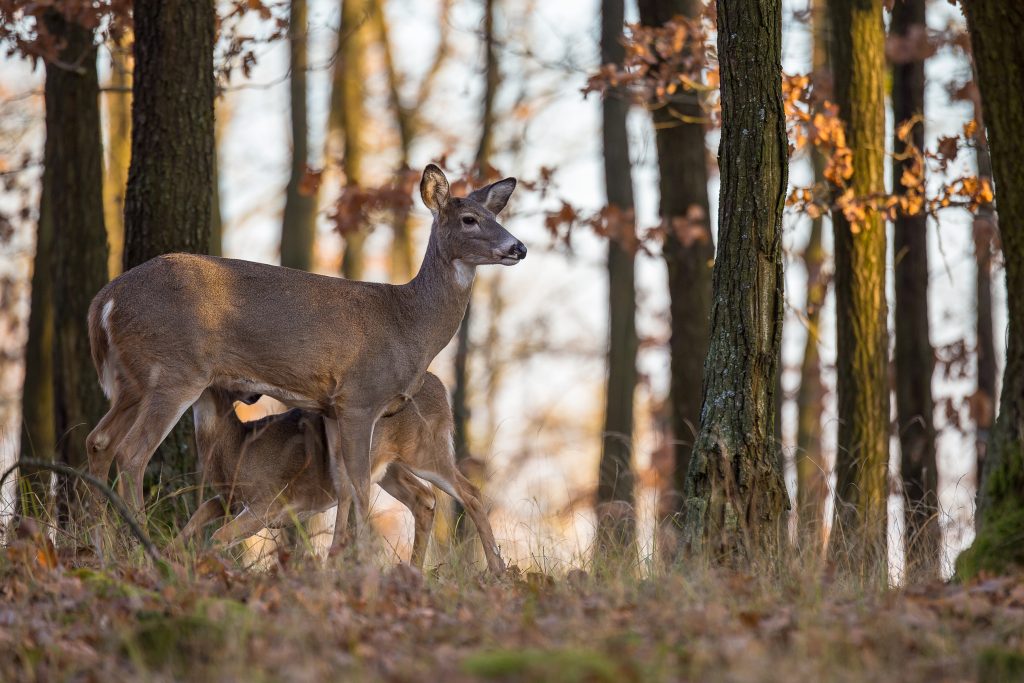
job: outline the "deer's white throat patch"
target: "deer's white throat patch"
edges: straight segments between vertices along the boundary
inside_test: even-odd
[[[471,285],[475,276],[475,268],[472,266],[467,264],[460,260],[454,260],[455,272],[455,276],[456,282],[460,288],[466,289]]]

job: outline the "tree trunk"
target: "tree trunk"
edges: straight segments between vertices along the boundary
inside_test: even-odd
[[[49,173],[48,212],[53,228],[53,259],[52,263],[54,328],[54,390],[57,445],[60,459],[74,468],[85,462],[85,436],[103,415],[105,402],[94,373],[86,323],[91,298],[107,281],[107,253],[103,195],[103,151],[100,118],[99,87],[92,31],[68,20],[56,12],[51,12],[46,19],[49,30],[61,39],[60,64],[48,63],[46,67],[45,102],[46,106],[46,165]],[[73,499],[68,498],[62,504],[74,505]]]
[[[290,55],[290,95],[292,154],[291,173],[286,192],[281,241],[281,265],[307,271],[312,269],[315,246],[317,197],[302,187],[309,161],[307,102],[307,53],[308,13],[306,0],[292,0],[291,8],[289,37]]]
[[[827,294],[828,282],[823,270],[826,256],[822,243],[823,217],[813,218],[803,257],[807,278],[804,312],[807,335],[801,367],[800,383],[796,399],[798,409],[795,460],[797,479],[797,497],[798,541],[822,548],[824,541],[824,505],[828,492],[828,466],[825,460],[821,437],[823,408],[826,392],[821,380],[820,341],[820,315]],[[823,89],[829,76],[828,51],[828,9],[826,0],[814,0],[812,7],[813,48],[812,53],[812,75],[815,87]],[[827,161],[819,151],[813,149],[812,156],[816,185],[824,182],[824,169]]]
[[[494,102],[500,81],[500,76],[494,28],[494,22],[497,0],[484,0],[483,28],[485,57],[485,83],[484,94],[481,104],[481,126],[475,161],[478,178],[482,181],[486,176],[492,153],[495,122]],[[469,424],[471,412],[467,402],[469,381],[468,366],[471,339],[470,335],[473,306],[470,298],[457,337],[452,395],[452,402],[454,422],[454,444],[456,456],[460,461],[470,457],[471,451],[469,444]],[[466,532],[466,525],[458,521],[464,518],[464,511],[458,503],[455,508],[456,520],[455,531],[461,538]]]
[[[1024,566],[1024,545],[1021,534],[1024,527],[1024,190],[1024,169],[1019,162],[1024,156],[1024,139],[1019,135],[1024,126],[1024,110],[1020,105],[1020,94],[1024,86],[1024,43],[1019,39],[1024,32],[1024,5],[996,0],[965,0],[965,5],[990,146],[1001,238],[1005,264],[1008,320],[1006,360],[999,412],[986,457],[977,510],[977,534],[973,546],[958,559],[958,573],[968,578],[980,571],[1003,572]]]
[[[109,250],[108,265],[109,278],[113,278],[120,274],[123,262],[125,193],[130,162],[131,140],[131,82],[132,60],[130,47],[110,43],[111,75],[108,92],[103,94],[106,107],[107,129],[106,162],[104,185],[105,220]]]
[[[671,363],[669,406],[674,458],[671,496],[675,499],[664,509],[672,510],[675,527],[682,528],[682,502],[690,456],[699,424],[703,369],[710,334],[711,272],[714,250],[709,222],[708,177],[705,141],[704,115],[696,91],[679,91],[666,104],[653,105],[652,112],[657,146],[660,177],[660,214],[665,233],[663,256],[667,265],[671,323],[670,351]],[[660,26],[678,15],[694,18],[699,17],[703,6],[698,0],[640,0],[640,21],[647,26]],[[689,232],[695,222],[699,227],[699,233]]]
[[[604,98],[602,132],[605,184],[609,208],[619,212],[608,243],[609,337],[607,395],[597,493],[597,533],[599,554],[605,555],[621,553],[624,558],[630,555],[636,535],[634,480],[632,465],[633,409],[636,380],[636,357],[638,343],[635,328],[635,292],[633,240],[630,234],[636,230],[633,221],[633,189],[627,125],[628,106],[624,93],[612,90]],[[621,64],[624,57],[622,38],[624,15],[624,0],[602,0],[601,35],[601,63],[606,64]]]
[[[922,213],[914,216],[898,215],[895,220],[894,239],[895,265],[895,365],[897,415],[901,456],[901,471],[906,513],[906,572],[908,577],[914,574],[934,575],[938,566],[941,538],[938,522],[938,502],[933,399],[931,385],[934,368],[934,352],[929,339],[928,292],[927,216]],[[892,65],[892,102],[895,127],[924,113],[924,63],[922,59]],[[923,29],[925,24],[925,0],[902,0],[893,6],[890,35],[905,38],[915,27]],[[912,160],[896,158],[893,164],[894,183],[899,193],[901,174],[912,165]],[[913,127],[913,142],[920,149],[924,148],[924,122]],[[900,151],[903,145],[894,134],[893,149]]]
[[[718,243],[714,268],[710,344],[705,366],[701,428],[695,446],[686,488],[686,540],[691,550],[719,560],[752,560],[779,547],[788,500],[774,442],[774,406],[784,307],[783,293],[782,218],[788,175],[788,148],[781,90],[781,5],[779,0],[718,0],[718,52],[721,66],[722,134],[719,156],[721,180]]]
[[[885,222],[877,212],[869,212],[864,220],[852,225],[840,211],[833,211],[837,321],[837,376],[839,431],[837,460],[839,533],[832,538],[843,538],[837,552],[850,554],[856,561],[883,568],[885,555],[889,418],[888,340],[885,276],[886,256]],[[832,63],[844,67],[834,69],[835,99],[846,128],[847,142],[853,153],[852,189],[859,199],[884,192],[885,130],[883,0],[835,0],[830,4]]]
[[[368,30],[366,25],[369,18],[367,0],[342,0],[337,61],[334,68],[329,119],[329,136],[336,136],[340,133],[344,149],[342,165],[347,187],[358,187],[362,181],[362,162],[365,113],[364,109],[365,57]],[[364,267],[363,248],[366,226],[354,225],[344,234],[345,246],[342,263],[342,275],[348,279],[362,280]]]
[[[124,266],[126,270],[158,255],[171,252],[205,253],[209,250],[214,182],[214,150],[215,146],[213,53],[215,18],[213,2],[201,0],[166,3],[155,0],[138,0],[134,7],[135,35],[135,67],[133,79],[132,150],[126,198]],[[153,462],[166,481],[193,475],[196,470],[195,454],[191,416],[188,412],[160,447]]]
[[[22,414],[23,428],[20,451],[23,457],[50,460],[56,457],[56,421],[55,414],[54,383],[53,238],[52,193],[53,169],[47,161],[54,157],[50,147],[57,141],[48,137],[46,141],[35,254],[32,274],[28,339],[25,352],[25,375],[22,397]],[[21,498],[22,509],[29,514],[40,514],[45,508],[49,493],[50,472],[22,468],[18,476],[25,478],[30,488],[28,495]]]

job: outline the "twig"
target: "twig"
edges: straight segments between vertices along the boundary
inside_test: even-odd
[[[139,541],[148,555],[158,564],[162,564],[163,560],[153,541],[146,535],[121,497],[96,477],[66,465],[32,458],[21,458],[16,464],[8,468],[0,478],[0,489],[11,473],[22,467],[26,467],[48,470],[66,476],[74,477],[82,480],[96,488],[108,499],[122,518],[127,524],[131,532]]]

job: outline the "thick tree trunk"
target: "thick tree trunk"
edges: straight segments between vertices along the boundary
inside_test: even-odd
[[[597,493],[598,551],[604,555],[621,552],[627,558],[636,537],[634,479],[632,464],[633,409],[636,380],[636,356],[634,256],[629,233],[635,230],[633,222],[633,190],[627,126],[628,105],[622,93],[612,91],[604,98],[602,133],[605,181],[608,205],[620,212],[619,222],[608,241],[609,336],[607,395]],[[601,35],[601,60],[603,64],[621,64],[624,56],[622,37],[624,14],[624,0],[602,0]]]
[[[868,212],[866,219],[852,225],[840,211],[834,211],[836,308],[839,438],[837,459],[839,528],[837,552],[849,553],[856,561],[883,568],[885,555],[889,418],[888,339],[885,277],[886,255],[885,222],[877,212]],[[884,192],[885,130],[883,0],[835,0],[830,4],[832,61],[834,68],[835,99],[846,127],[847,142],[853,153],[852,190],[860,199]]]
[[[103,151],[100,119],[99,86],[96,68],[97,53],[91,31],[54,12],[47,16],[48,29],[64,42],[59,56],[61,64],[47,63],[45,92],[47,142],[45,163],[49,172],[48,211],[53,227],[53,258],[50,275],[53,279],[55,415],[58,453],[62,461],[76,468],[86,461],[85,436],[104,414],[105,401],[93,369],[86,320],[92,296],[107,282],[107,252],[103,194]]]
[[[824,272],[826,256],[822,243],[823,217],[813,218],[803,257],[807,278],[804,311],[807,333],[796,400],[798,410],[795,459],[797,478],[797,496],[798,542],[820,547],[824,544],[824,506],[828,491],[828,470],[824,455],[821,436],[823,407],[826,393],[821,379],[820,340],[820,318],[827,292],[828,282]],[[815,88],[824,88],[829,75],[828,52],[828,9],[826,0],[813,0],[811,17],[813,34],[812,67]],[[819,151],[813,149],[812,156],[816,185],[824,182],[824,169],[827,161]]]
[[[292,154],[291,172],[286,192],[281,241],[281,265],[307,271],[312,269],[315,243],[317,199],[315,195],[302,188],[309,160],[307,101],[307,51],[308,13],[306,0],[292,0],[289,35],[290,57],[290,95]]]
[[[969,577],[980,571],[1003,572],[1024,566],[1024,544],[1021,531],[1024,527],[1024,190],[1024,169],[1019,162],[1024,156],[1024,139],[1019,135],[1024,126],[1024,109],[1020,105],[1020,94],[1024,88],[1024,42],[1019,38],[1024,32],[1024,5],[993,0],[964,0],[990,145],[1002,247],[1005,259],[1008,323],[1006,361],[999,412],[986,457],[977,510],[977,536],[972,547],[958,560],[958,573]]]
[[[366,0],[341,0],[341,19],[338,36],[338,53],[333,75],[329,129],[330,136],[341,136],[344,148],[342,166],[347,187],[356,187],[362,183],[362,159],[364,143],[365,95],[365,55],[368,32],[369,7]],[[345,234],[345,247],[342,263],[342,275],[348,279],[362,280],[364,267],[363,248],[365,237],[365,226],[358,225]]]
[[[214,4],[208,0],[185,0],[171,4],[154,0],[138,0],[134,6],[135,36],[135,68],[133,78],[132,151],[126,197],[124,266],[126,270],[161,254],[172,252],[206,253],[209,248],[214,182],[214,150],[215,144],[213,51],[215,23]],[[167,481],[193,475],[196,469],[192,421],[188,412],[163,443],[153,462]]]
[[[690,466],[686,492],[686,536],[690,549],[720,561],[751,560],[779,549],[788,500],[774,442],[776,376],[783,318],[782,216],[788,176],[788,148],[781,90],[781,4],[779,0],[718,0],[718,52],[721,66],[722,136],[719,157],[721,180],[718,240],[714,269],[710,344],[705,366],[701,427]]]
[[[941,538],[938,522],[937,475],[935,446],[934,409],[931,384],[934,367],[934,352],[929,339],[928,294],[927,215],[920,214],[912,216],[898,215],[895,221],[894,238],[895,266],[895,362],[897,415],[901,455],[901,469],[905,507],[907,560],[906,569],[908,576],[934,574],[938,566]],[[896,127],[924,112],[924,61],[915,60],[892,66],[892,107]],[[890,35],[904,37],[916,27],[923,30],[925,23],[925,0],[902,0],[893,6]],[[893,178],[898,192],[900,176],[912,165],[912,160],[896,158],[893,167]],[[914,144],[920,149],[924,148],[924,122],[915,126],[912,132]],[[894,150],[901,151],[903,143],[894,137]]]
[[[111,73],[108,92],[104,93],[107,129],[106,162],[104,184],[105,220],[109,250],[108,263],[109,278],[113,278],[120,274],[123,262],[125,193],[130,162],[131,140],[131,84],[132,60],[130,47],[110,43]]]
[[[703,113],[696,91],[680,91],[666,103],[653,105],[652,112],[657,146],[660,177],[660,215],[665,231],[663,255],[667,265],[671,321],[670,355],[671,363],[669,403],[674,459],[671,499],[663,509],[671,511],[676,527],[682,528],[682,504],[688,466],[700,420],[700,403],[704,365],[710,333],[711,272],[714,250],[709,222],[708,179]],[[659,27],[678,15],[694,18],[699,16],[703,6],[698,0],[641,0],[639,7],[642,24]],[[699,225],[699,232],[692,232],[692,224]],[[686,233],[676,227],[687,227]]]

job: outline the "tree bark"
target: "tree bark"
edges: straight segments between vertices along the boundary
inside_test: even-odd
[[[307,101],[307,56],[308,12],[306,0],[292,0],[291,5],[289,36],[290,58],[290,98],[292,153],[291,173],[287,187],[281,237],[281,265],[307,271],[312,270],[316,230],[317,196],[302,188],[309,161]]]
[[[628,234],[636,230],[633,221],[633,189],[627,125],[628,106],[624,94],[613,90],[604,98],[602,135],[605,184],[609,208],[619,211],[618,223],[608,241],[609,337],[607,395],[597,493],[597,552],[606,557],[621,553],[624,558],[629,556],[636,537],[634,478],[632,463],[633,408],[636,379],[636,357],[638,343],[635,328],[635,293],[633,241]],[[622,38],[624,15],[624,0],[602,0],[600,59],[603,64],[621,64],[624,57]]]
[[[852,225],[839,210],[832,213],[835,241],[835,285],[837,309],[837,375],[839,431],[837,460],[839,532],[845,546],[836,550],[867,566],[884,567],[889,429],[888,337],[885,277],[886,255],[885,222],[877,212],[869,211],[864,220]],[[853,153],[853,177],[850,185],[858,199],[884,193],[885,106],[884,89],[884,37],[882,0],[835,0],[830,5],[835,90],[834,97],[846,127],[847,142]]]
[[[48,14],[46,21],[51,34],[61,37],[60,64],[47,62],[45,92],[46,114],[46,165],[49,173],[48,212],[53,228],[53,259],[52,263],[54,328],[53,353],[55,415],[58,453],[61,460],[74,468],[85,462],[85,436],[103,415],[105,402],[93,370],[86,320],[91,298],[107,281],[107,251],[103,195],[103,151],[100,119],[99,86],[96,68],[97,53],[91,30],[70,21],[55,11]],[[75,504],[65,490],[62,506]]]
[[[1024,566],[1024,545],[1021,535],[1024,524],[1024,190],[1024,170],[1019,162],[1024,156],[1024,139],[1019,135],[1024,126],[1024,110],[1020,105],[1020,94],[1024,85],[1024,43],[1019,39],[1024,31],[1024,5],[996,0],[966,0],[963,5],[967,16],[990,146],[1000,232],[1005,264],[1008,320],[1006,361],[999,412],[985,461],[977,510],[977,535],[973,544],[957,561],[958,573],[969,578],[980,571],[1003,572]]]
[[[213,62],[215,16],[213,3],[208,0],[187,0],[170,4],[156,0],[138,0],[134,7],[135,35],[135,66],[133,79],[132,150],[125,206],[125,270],[161,254],[172,252],[206,253],[209,249],[215,177],[214,172],[215,135],[214,118],[215,88]],[[191,476],[196,470],[192,420],[188,412],[159,448],[153,463],[165,480]]]
[[[713,272],[711,339],[705,366],[701,427],[690,466],[686,492],[686,540],[691,550],[720,561],[753,560],[779,547],[788,500],[774,442],[776,376],[784,309],[783,301],[782,219],[788,174],[788,148],[781,90],[781,4],[779,0],[718,0],[718,52],[721,66],[722,136],[719,157],[721,180],[717,254]]]
[[[671,324],[670,350],[671,364],[669,403],[674,459],[671,495],[673,499],[664,509],[671,510],[674,526],[682,529],[683,495],[690,456],[699,425],[703,370],[710,334],[711,278],[714,249],[709,222],[708,176],[706,155],[704,115],[696,91],[680,91],[666,103],[653,105],[652,112],[658,154],[660,199],[659,210],[665,233],[663,255],[667,266]],[[698,18],[704,5],[697,0],[640,0],[640,21],[647,26],[661,26],[677,15]],[[686,226],[688,230],[695,222],[699,227],[699,233],[687,232],[682,240],[676,228]]]
[[[131,140],[131,85],[132,60],[130,47],[110,43],[111,67],[110,90],[104,93],[106,108],[107,130],[106,161],[104,184],[105,220],[109,250],[108,273],[111,279],[121,273],[123,259],[125,194],[130,162]]]
[[[341,19],[338,36],[338,51],[333,76],[329,122],[329,137],[341,136],[343,147],[342,167],[347,187],[358,187],[362,182],[362,164],[365,110],[364,112],[365,55],[368,31],[369,9],[366,0],[341,0]],[[350,226],[345,236],[345,246],[342,263],[342,275],[348,279],[362,280],[364,267],[363,248],[366,225]]]
[[[796,398],[798,412],[795,459],[797,478],[797,496],[798,542],[824,547],[824,505],[828,492],[828,466],[824,457],[821,435],[823,406],[826,394],[821,378],[820,341],[820,315],[827,294],[828,280],[824,272],[826,254],[822,243],[824,218],[820,216],[813,219],[808,240],[802,255],[807,277],[804,311],[807,334],[801,367],[800,382]],[[828,8],[826,0],[813,0],[811,17],[813,37],[812,60],[812,76],[816,89],[825,89],[829,74],[828,51]],[[826,162],[825,156],[815,149],[811,152],[816,185],[825,182],[824,173]]]
[[[931,384],[934,368],[934,352],[929,339],[928,294],[927,216],[922,213],[914,216],[897,215],[894,228],[895,276],[895,355],[896,397],[903,492],[905,499],[906,571],[908,575],[933,575],[938,567],[941,539],[938,523],[938,501],[933,398]],[[924,113],[924,60],[913,60],[892,65],[892,102],[895,127]],[[915,27],[923,29],[925,25],[925,0],[902,0],[893,6],[890,35],[905,38]],[[912,165],[912,160],[895,158],[893,164],[894,185],[899,193],[901,174]],[[913,143],[920,149],[924,148],[924,122],[913,126]],[[894,133],[893,149],[900,152],[903,144]]]

